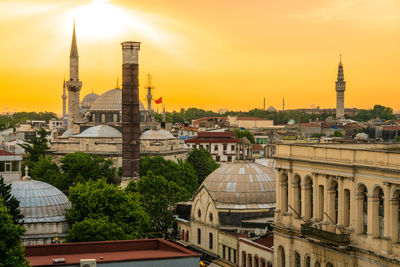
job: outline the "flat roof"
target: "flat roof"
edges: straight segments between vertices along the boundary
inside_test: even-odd
[[[192,257],[200,257],[201,255],[174,243],[163,239],[158,238],[156,239],[128,240],[93,242],[67,243],[59,244],[31,245],[25,247],[25,256],[32,266],[59,266],[75,264],[79,265],[81,259],[96,259],[97,263],[131,261],[157,260],[164,259]],[[61,259],[62,257],[66,261],[59,263],[54,263],[52,259]]]

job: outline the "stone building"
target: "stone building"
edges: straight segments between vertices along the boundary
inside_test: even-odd
[[[23,221],[23,226],[25,227],[26,231],[22,237],[23,245],[50,244],[59,241],[63,241],[68,231],[69,227],[65,214],[71,206],[67,198],[62,192],[52,185],[40,181],[32,180],[28,175],[27,167],[25,170],[25,175],[22,179],[11,183],[11,193],[20,203],[19,207],[24,218]]]
[[[275,214],[274,237],[274,266],[364,266],[399,266],[400,262],[400,208],[399,204],[400,196],[400,145],[365,144],[277,144],[275,153],[277,198]]]
[[[23,159],[23,155],[14,153],[0,149],[0,174],[4,179],[6,183],[19,180],[21,177],[21,164]]]
[[[271,161],[268,167],[260,164],[249,162],[237,162],[224,164],[208,176],[195,194],[192,201],[188,203],[181,203],[182,207],[178,205],[177,227],[181,242],[214,259],[218,257],[232,266],[239,266],[239,253],[245,252],[246,257],[251,257],[249,261],[253,261],[255,254],[246,252],[251,250],[240,249],[239,242],[241,237],[252,237],[256,240],[267,234],[267,226],[273,219],[273,211],[275,207],[275,174],[273,170]],[[268,252],[261,253],[257,256],[260,261],[272,263],[272,249]]]

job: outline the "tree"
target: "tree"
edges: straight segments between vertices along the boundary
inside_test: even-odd
[[[128,192],[123,190],[116,185],[107,183],[106,179],[100,179],[96,181],[90,180],[85,183],[78,183],[77,185],[70,187],[69,194],[69,199],[71,203],[71,207],[66,216],[73,228],[75,223],[80,223],[89,218],[94,220],[104,218],[108,218],[108,222],[118,225],[128,237],[133,239],[146,237],[149,227],[149,217],[143,207],[138,194]],[[94,228],[100,225],[86,223],[75,227],[79,228],[85,225],[90,225]],[[97,232],[96,228],[87,231]]]
[[[247,130],[233,129],[233,133],[234,132],[236,137],[238,138],[242,138],[245,137],[253,144],[255,143],[255,139],[253,134],[249,131]]]
[[[334,137],[343,137],[343,133],[341,131],[337,130],[335,130],[333,136]]]
[[[147,175],[148,171],[152,171],[153,174],[158,175],[162,175],[166,180],[174,182],[181,187],[186,191],[185,193],[188,199],[192,196],[193,193],[197,190],[198,186],[198,178],[196,174],[196,171],[190,163],[186,161],[179,161],[176,163],[170,160],[166,160],[160,156],[154,157],[147,157],[141,158],[140,163],[140,172],[142,176]]]
[[[43,181],[47,183],[51,184],[57,187],[57,188],[61,188],[63,183],[61,180],[63,179],[63,175],[60,172],[58,165],[54,162],[52,160],[50,156],[41,156],[38,161],[34,163],[32,168],[30,170],[30,174],[33,179]]]
[[[125,240],[129,237],[119,225],[113,222],[107,217],[103,218],[95,218],[97,219],[90,218],[86,218],[80,222],[74,223],[72,227],[69,231],[66,237],[66,242],[82,242],[95,241],[118,240]]]
[[[163,234],[164,237],[168,237],[168,229],[172,227],[174,220],[173,216],[175,204],[180,201],[187,200],[186,194],[184,193],[185,189],[181,187],[173,181],[169,181],[161,175],[156,175],[150,171],[149,171],[146,176],[142,176],[137,182],[131,182],[130,184],[136,183],[135,186],[130,185],[129,189],[135,188],[139,192],[141,201],[143,202],[145,209],[150,216],[152,232],[157,235]]]
[[[193,149],[189,154],[187,160],[193,167],[197,174],[198,178],[198,184],[200,185],[209,174],[219,167],[219,166],[211,156],[209,152],[203,148],[199,148],[201,149]]]
[[[25,231],[23,226],[13,223],[13,216],[9,213],[7,208],[2,198],[0,198],[0,248],[0,266],[29,266],[28,261],[24,257],[24,249],[21,244],[21,237]]]
[[[2,199],[3,203],[7,208],[8,209],[8,213],[12,216],[13,222],[14,224],[18,224],[22,225],[23,223],[23,218],[24,218],[19,208],[19,202],[11,193],[11,184],[5,184],[4,179],[1,175],[0,177],[0,199]]]
[[[27,161],[27,165],[31,168],[33,166],[34,162],[38,161],[40,157],[45,155],[45,151],[50,148],[49,147],[47,143],[47,136],[50,134],[44,129],[42,128],[38,130],[37,135],[35,135],[32,139],[28,140],[26,144],[17,144],[26,150],[25,151]]]

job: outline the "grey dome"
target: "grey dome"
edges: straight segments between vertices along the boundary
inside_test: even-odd
[[[175,138],[169,131],[163,130],[153,131],[155,130],[148,130],[144,132],[143,132],[140,138],[142,140],[162,140],[175,139]]]
[[[91,106],[89,110],[92,111],[99,111],[118,110],[118,111],[122,110],[122,90],[117,88],[108,91],[104,93],[95,100]],[[146,110],[143,104],[140,100],[139,103],[139,109],[142,110]]]
[[[67,211],[71,206],[66,196],[57,188],[49,184],[35,180],[24,180],[20,181],[11,182],[11,193],[20,203],[20,209],[24,217],[24,223],[58,222],[62,222],[66,220],[65,215]]]
[[[91,94],[87,94],[82,100],[82,102],[92,102],[96,100],[96,99],[100,96],[94,93],[89,93]]]
[[[208,191],[215,203],[217,208],[242,209],[261,209],[275,207],[276,198],[275,173],[271,164],[268,166],[250,162],[237,162],[224,164],[209,175],[202,184]]]
[[[274,112],[277,110],[272,106],[271,106],[267,108],[267,111],[270,112]]]
[[[61,136],[61,138],[67,138],[73,135],[73,129],[69,129],[65,131]]]
[[[73,137],[84,138],[92,137],[101,138],[122,138],[122,136],[121,132],[114,128],[106,125],[98,125],[89,128],[85,130],[79,134],[73,136]]]

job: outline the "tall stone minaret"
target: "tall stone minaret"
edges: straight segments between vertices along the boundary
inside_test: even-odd
[[[63,88],[63,92],[62,99],[63,103],[62,110],[62,119],[65,123],[67,113],[66,108],[66,102],[67,98],[66,89],[66,84],[65,79],[64,77]]]
[[[148,74],[148,85],[146,89],[147,89],[147,93],[146,97],[148,102],[147,105],[148,111],[151,111],[152,110],[151,106],[152,98],[152,89],[153,89],[151,85],[152,81],[152,78],[150,74]]]
[[[341,54],[340,57],[340,61],[338,67],[338,71],[336,84],[335,88],[336,88],[337,95],[336,114],[336,119],[343,119],[344,117],[344,94],[346,87],[346,83],[344,80],[343,67],[341,59]]]
[[[74,23],[72,40],[70,54],[70,77],[66,84],[68,89],[68,129],[74,129],[74,123],[79,121],[79,110],[80,91],[83,83],[79,79],[79,60],[77,44],[75,30],[75,21]]]

